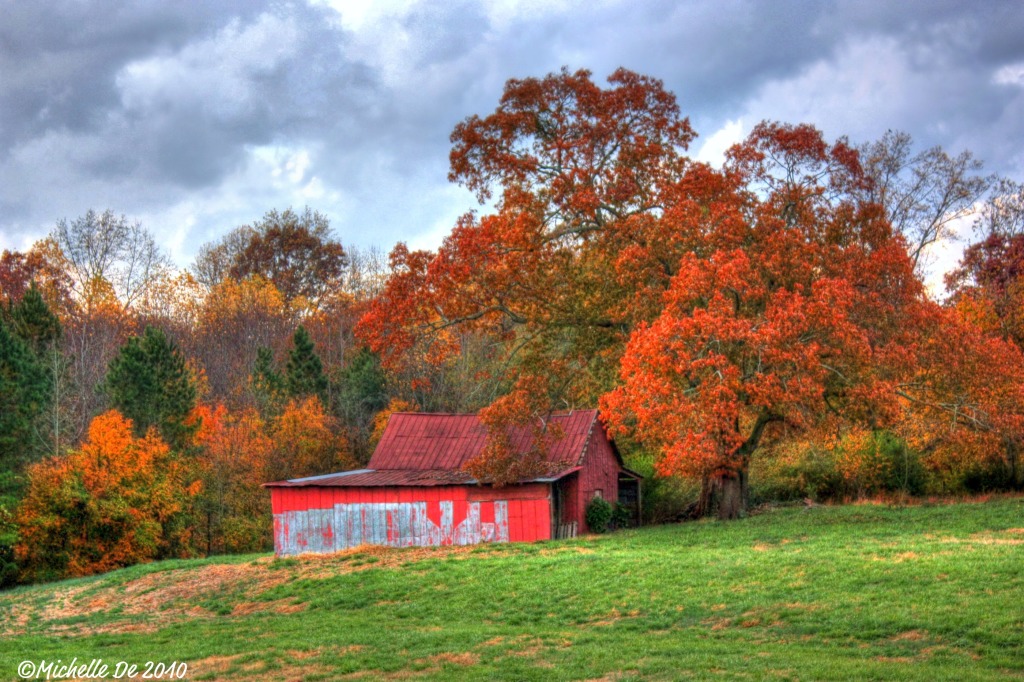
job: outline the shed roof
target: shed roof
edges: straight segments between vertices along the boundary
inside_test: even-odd
[[[487,442],[487,430],[476,415],[425,413],[394,413],[391,417],[366,469],[269,483],[266,487],[339,486],[349,487],[380,486],[426,486],[476,484],[476,480],[462,469],[466,463],[482,452]],[[562,437],[550,445],[546,458],[554,466],[552,475],[530,480],[535,482],[556,480],[578,470],[583,462],[589,437],[595,425],[599,426],[597,410],[585,410],[550,416],[548,424],[557,424],[562,430]],[[513,427],[508,435],[518,453],[527,454],[531,448],[533,437],[530,427]]]
[[[368,465],[369,469],[459,470],[469,461],[480,454],[486,445],[488,436],[487,428],[474,414],[397,413],[391,416],[384,433]],[[598,410],[585,410],[551,416],[548,422],[561,428],[564,437],[551,444],[547,456],[549,462],[575,466],[582,463],[588,438],[597,419]],[[509,435],[513,447],[519,455],[529,453],[533,440],[531,429],[525,426],[511,428]]]

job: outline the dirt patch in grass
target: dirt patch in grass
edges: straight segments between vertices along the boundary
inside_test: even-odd
[[[0,621],[0,636],[6,637],[24,633],[29,625],[33,611],[32,607],[25,603],[12,603],[4,619]]]
[[[509,655],[521,658],[534,658],[545,651],[545,646],[544,641],[540,638],[527,635],[523,635],[509,640],[510,644],[515,648],[508,652]]]
[[[640,611],[635,609],[625,613],[620,612],[617,608],[613,608],[606,616],[598,620],[590,622],[590,626],[599,627],[603,627],[610,626],[624,619],[633,619],[640,616]]]
[[[154,632],[175,622],[230,616],[243,617],[258,613],[289,614],[304,610],[306,605],[285,600],[261,600],[260,596],[272,588],[290,581],[327,578],[342,574],[374,569],[394,569],[429,560],[459,560],[506,555],[517,550],[506,545],[405,548],[400,549],[366,545],[331,555],[310,555],[281,560],[265,557],[246,563],[218,564],[153,572],[116,584],[99,586],[94,582],[53,591],[43,605],[23,599],[16,601],[10,598],[10,606],[0,628],[0,635],[15,636],[34,630],[67,636],[85,636],[100,633]],[[594,549],[571,544],[539,550],[544,556],[565,553],[590,554]],[[203,607],[204,602],[228,600],[228,614]],[[92,625],[86,621],[70,624],[61,621],[103,616],[111,617],[107,622]],[[4,598],[0,596],[0,610],[4,605]]]
[[[294,613],[305,609],[305,604],[297,604],[288,599],[277,599],[279,600],[261,601],[246,601],[235,604],[231,612],[231,616],[247,616],[256,613],[272,612],[281,613]]]
[[[1011,528],[1000,531],[987,531],[975,532],[964,538],[949,536],[938,537],[939,542],[946,544],[971,545],[1024,545],[1024,529],[1018,528]]]
[[[1004,537],[1000,534],[996,532],[985,532],[981,533],[975,533],[970,536],[967,541],[975,544],[992,545],[1024,545],[1024,538],[1020,537]],[[1009,531],[1004,531],[1004,533],[1009,533]]]
[[[917,552],[910,551],[889,555],[872,555],[870,560],[878,562],[902,563],[919,559],[921,557]]]
[[[209,565],[193,569],[177,569],[146,574],[119,584],[98,587],[93,583],[55,591],[45,605],[34,610],[39,626],[48,632],[71,636],[84,636],[99,633],[153,632],[171,623],[189,619],[214,617],[212,613],[197,603],[225,595],[236,595],[240,598],[253,597],[287,580],[288,576],[266,571],[267,558],[252,563]],[[69,625],[61,622],[68,619],[89,618],[104,614],[112,616],[115,620],[97,624],[86,621]],[[243,614],[259,610],[262,605],[244,602],[239,605]],[[31,623],[21,619],[22,628],[9,634],[22,634]]]
[[[314,664],[306,662],[300,665],[290,665],[282,667],[269,667],[263,670],[249,670],[241,671],[237,677],[248,682],[300,682],[311,679],[337,679],[333,667],[323,664]]]
[[[450,651],[430,656],[427,660],[432,663],[437,664],[450,664],[460,666],[465,666],[476,665],[479,661],[479,655],[469,652],[455,653]]]
[[[188,672],[190,677],[202,675],[222,675],[241,657],[237,655],[232,656],[212,656],[189,663],[189,667]]]
[[[911,630],[909,631],[902,632],[890,638],[890,641],[920,641],[928,638],[929,636],[927,632],[919,630]]]

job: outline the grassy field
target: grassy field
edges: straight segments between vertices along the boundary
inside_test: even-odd
[[[43,659],[188,662],[190,680],[481,679],[755,679],[854,679],[959,680],[1024,678],[1024,499],[1006,499],[982,503],[893,508],[869,505],[778,509],[732,523],[706,522],[641,529],[608,536],[514,546],[395,550],[372,548],[324,558],[277,560],[260,555],[152,564],[94,577],[0,593],[0,679],[15,679],[18,661]]]

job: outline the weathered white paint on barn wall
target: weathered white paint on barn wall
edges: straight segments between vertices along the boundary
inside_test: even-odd
[[[496,500],[494,504],[494,522],[480,522],[480,502],[468,502],[466,517],[456,526],[453,519],[454,501],[440,501],[440,525],[434,523],[427,515],[427,502],[365,503],[339,503],[330,508],[283,512],[274,515],[275,548],[279,556],[290,556],[305,553],[329,553],[367,544],[397,547],[477,544],[481,542],[509,542],[508,501]]]

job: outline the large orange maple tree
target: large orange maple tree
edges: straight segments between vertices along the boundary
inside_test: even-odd
[[[662,454],[660,471],[695,476],[704,481],[701,507],[731,519],[744,510],[748,461],[766,439],[788,433],[856,424],[868,429],[897,428],[906,412],[928,404],[933,417],[944,416],[953,383],[977,403],[977,386],[938,379],[944,367],[919,362],[929,334],[941,334],[939,306],[927,298],[903,239],[894,233],[882,206],[870,200],[871,179],[862,169],[857,151],[843,140],[830,143],[812,126],[763,123],[730,152],[722,170],[685,156],[694,133],[661,82],[622,69],[612,74],[606,89],[592,82],[589,72],[563,72],[541,79],[509,80],[496,112],[459,123],[452,136],[451,179],[474,191],[481,202],[494,199],[493,212],[464,215],[436,253],[397,247],[392,254],[392,278],[361,321],[358,333],[392,367],[413,361],[442,363],[459,352],[460,332],[469,329],[486,334],[504,349],[504,362],[495,368],[508,390],[480,413],[491,432],[491,446],[468,467],[479,479],[503,484],[544,469],[543,442],[551,436],[544,419],[552,410],[599,404],[614,433],[628,433]],[[510,425],[532,425],[538,446],[527,458],[512,456],[502,438]]]
[[[731,149],[723,173],[735,183],[742,219],[718,233],[714,251],[685,255],[661,300],[663,308],[654,322],[641,324],[630,337],[621,366],[622,384],[601,401],[615,432],[632,431],[664,452],[658,470],[698,477],[705,482],[699,506],[704,510],[716,502],[721,518],[735,518],[745,506],[747,469],[752,455],[775,424],[799,431],[853,421],[877,427],[894,423],[900,411],[896,390],[909,370],[915,338],[905,324],[926,302],[902,240],[894,236],[879,207],[858,202],[858,191],[865,179],[856,154],[842,141],[829,145],[811,126],[758,125],[746,142]]]
[[[538,455],[533,462],[513,461],[499,450],[505,426],[532,423],[555,407],[590,406],[615,383],[619,355],[636,321],[653,312],[649,292],[664,290],[680,257],[700,242],[700,228],[718,219],[716,175],[683,155],[694,134],[661,82],[622,69],[610,76],[608,89],[595,84],[587,71],[509,81],[498,109],[486,118],[472,117],[455,127],[450,178],[474,191],[482,203],[495,197],[495,212],[479,217],[471,213],[462,218],[437,252],[411,251],[401,244],[391,253],[392,277],[361,322],[358,333],[392,368],[412,359],[440,363],[458,352],[462,332],[473,329],[504,345],[504,358],[494,368],[513,388],[481,412],[496,438],[476,471],[494,482],[506,482],[543,463]],[[670,204],[674,210],[705,216],[698,224],[683,230],[661,229]],[[686,207],[677,206],[680,182],[693,184]]]

